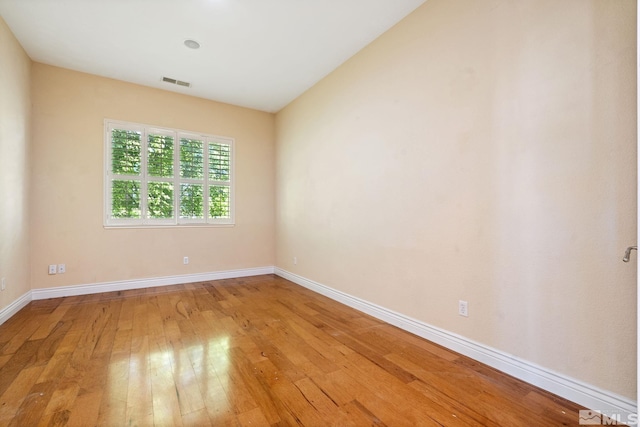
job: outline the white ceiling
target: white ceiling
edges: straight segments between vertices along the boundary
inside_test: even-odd
[[[0,0],[0,13],[32,60],[61,67],[270,112],[278,111],[416,8],[426,0]],[[163,76],[190,82],[192,88],[185,88],[161,82]],[[184,39],[193,39],[202,44],[200,50],[190,50],[183,45]]]

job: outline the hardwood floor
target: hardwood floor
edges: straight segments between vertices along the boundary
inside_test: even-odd
[[[35,300],[0,327],[0,425],[22,426],[159,425],[266,426],[270,425],[339,426],[385,425],[390,426],[546,426],[578,424],[578,406],[282,279],[273,275],[36,301]]]

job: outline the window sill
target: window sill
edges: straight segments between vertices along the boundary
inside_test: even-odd
[[[235,224],[183,224],[179,225],[103,225],[103,229],[172,229],[195,228],[224,228],[235,227]]]

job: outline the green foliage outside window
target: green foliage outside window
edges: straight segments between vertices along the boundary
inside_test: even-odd
[[[171,183],[163,182],[149,182],[148,187],[148,217],[154,219],[164,219],[173,217],[173,186]]]
[[[132,180],[112,180],[112,216],[115,218],[141,218],[140,197],[140,182]]]
[[[203,218],[204,213],[203,206],[203,189],[202,185],[190,184],[181,184],[180,205],[180,214],[182,218]]]
[[[112,172],[115,174],[130,175],[139,175],[141,167],[141,136],[140,132],[124,130],[112,130],[112,143],[111,148],[112,156]]]
[[[210,179],[221,181],[230,181],[230,163],[231,157],[230,146],[226,144],[213,143],[209,145],[209,171]]]
[[[210,186],[210,204],[209,208],[211,218],[230,218],[230,195],[229,190],[231,189],[227,186]]]
[[[204,166],[203,141],[183,138],[180,141],[180,176],[184,178],[202,179],[204,175]]]
[[[173,161],[174,150],[173,138],[168,136],[158,135],[148,135],[148,176],[173,178],[174,159]]]

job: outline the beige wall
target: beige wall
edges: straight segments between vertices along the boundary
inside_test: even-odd
[[[276,115],[277,266],[305,277],[471,339],[558,372],[630,398],[636,397],[636,257],[629,265],[620,261],[625,247],[636,241],[636,87],[635,2],[631,0],[464,1],[430,0]],[[469,318],[457,315],[458,299],[469,301]]]
[[[29,178],[28,155],[29,157],[31,108],[30,99],[30,83],[31,61],[4,22],[0,17],[0,277],[4,277],[6,282],[6,290],[0,293],[0,310],[19,298],[30,290],[29,275],[29,232],[28,223],[29,209],[28,198]]]
[[[31,158],[33,182],[31,196],[31,288],[43,288],[141,278],[148,278],[274,265],[274,115],[35,63],[33,67],[33,154]],[[232,227],[149,229],[103,229],[103,123],[106,118],[183,129],[236,138],[236,225]],[[47,276],[47,264],[66,263],[66,275]],[[183,256],[190,256],[190,265],[183,265]]]

